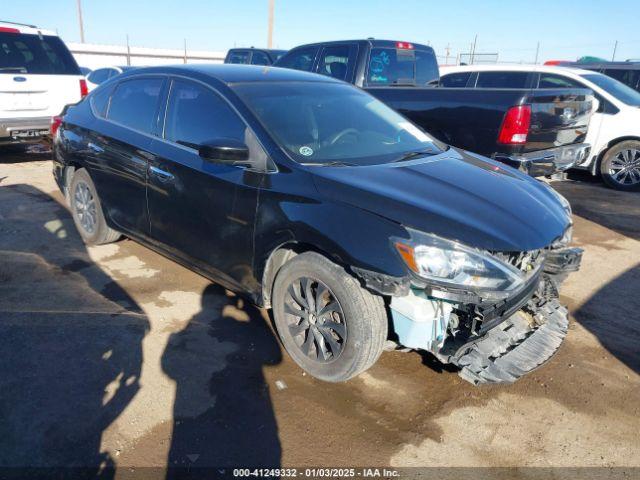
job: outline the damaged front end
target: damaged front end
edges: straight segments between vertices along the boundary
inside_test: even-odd
[[[428,351],[444,363],[452,363],[460,368],[460,376],[471,383],[510,383],[546,362],[557,350],[567,333],[568,323],[567,309],[559,304],[559,288],[568,273],[579,269],[582,253],[581,249],[567,247],[570,236],[570,228],[563,238],[548,248],[526,252],[484,252],[429,235],[411,231],[411,241],[394,239],[396,249],[412,272],[410,287],[404,290],[399,289],[391,297],[390,310],[397,343],[403,347]]]

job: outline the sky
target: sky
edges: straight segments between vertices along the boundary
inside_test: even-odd
[[[585,54],[611,59],[617,41],[616,59],[640,58],[640,35],[637,0],[565,0],[561,1],[479,0],[438,1],[426,0],[275,0],[274,48],[290,48],[300,44],[326,40],[350,39],[371,37],[431,44],[439,56],[446,57],[448,48],[451,62],[460,53],[467,53],[477,34],[477,53],[498,53],[500,61],[533,63],[539,42],[538,61],[553,59],[574,60]],[[188,49],[222,51],[235,46],[267,47],[268,0],[82,0],[85,42],[124,46],[128,34],[132,46],[182,49],[185,41]],[[80,41],[76,0],[0,0],[0,19],[33,24],[58,31],[66,42]]]

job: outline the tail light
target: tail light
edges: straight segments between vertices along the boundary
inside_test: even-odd
[[[413,50],[414,48],[413,44],[406,42],[397,42],[396,44],[396,48],[399,49]]]
[[[53,116],[51,121],[50,128],[50,134],[52,138],[55,137],[56,134],[63,121],[63,117],[61,116]]]
[[[526,143],[530,125],[531,113],[531,107],[528,105],[510,107],[504,118],[498,137],[498,143],[503,144],[522,144]]]
[[[85,79],[81,79],[79,80],[80,86],[80,92],[81,98],[83,98],[88,95],[88,88],[87,83]]]
[[[7,27],[0,27],[0,32],[3,33],[12,33],[17,34],[21,33],[19,29]]]

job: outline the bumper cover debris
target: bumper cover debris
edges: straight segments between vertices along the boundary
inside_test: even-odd
[[[470,345],[465,345],[451,358],[452,362],[462,369],[458,374],[464,379],[475,385],[493,383],[511,383],[543,364],[555,354],[567,334],[568,326],[568,313],[566,308],[560,305],[557,299],[553,299],[544,304],[537,313],[536,317],[546,319],[545,323],[539,324],[530,316],[520,311],[512,316]]]

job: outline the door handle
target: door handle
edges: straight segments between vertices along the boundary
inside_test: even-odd
[[[152,165],[149,169],[151,173],[158,177],[159,180],[164,181],[172,180],[175,176],[169,172],[166,171]]]
[[[97,153],[103,153],[104,151],[104,149],[96,144],[92,142],[89,142],[88,144],[88,148],[94,152]]]

